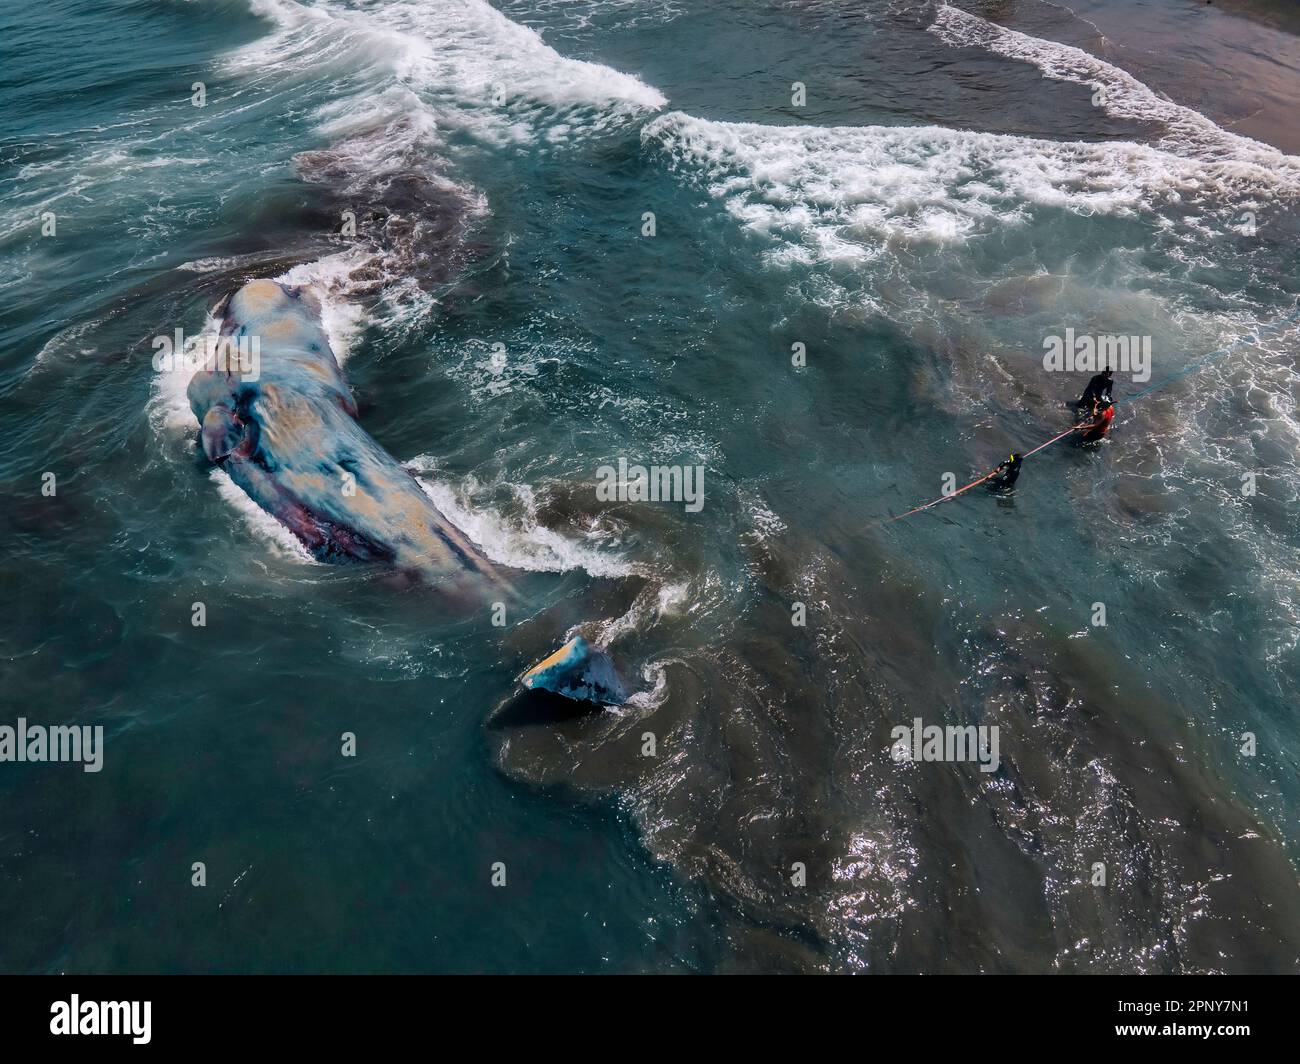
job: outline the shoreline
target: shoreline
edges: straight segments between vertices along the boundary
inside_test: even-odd
[[[1300,125],[1294,121],[1296,88],[1300,78],[1300,5],[1289,11],[1266,0],[1217,0],[1214,4],[1183,0],[1165,0],[1140,5],[1128,0],[1069,0],[1068,4],[1041,0],[1028,8],[1002,3],[996,2],[954,4],[1010,28],[1076,47],[1119,67],[1171,100],[1199,111],[1226,130],[1264,142],[1290,155],[1300,154]]]

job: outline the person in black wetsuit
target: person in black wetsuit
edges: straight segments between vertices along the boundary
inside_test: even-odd
[[[1113,370],[1108,366],[1102,372],[1095,375],[1091,378],[1081,398],[1075,403],[1076,407],[1085,410],[1092,410],[1100,399],[1112,400],[1113,376]]]
[[[1015,484],[1019,476],[1023,458],[1018,452],[1012,452],[1007,460],[1001,463],[987,482],[988,490],[1001,491],[1009,491]]]

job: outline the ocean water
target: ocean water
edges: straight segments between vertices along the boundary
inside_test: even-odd
[[[49,0],[0,10],[0,333],[1,721],[104,726],[104,767],[0,762],[0,970],[30,972],[1294,971],[1300,964],[1297,845],[1300,654],[1300,375],[1297,371],[1300,38],[1286,3],[910,3],[868,0]],[[183,375],[153,368],[155,337],[201,334],[218,299],[251,277],[274,277],[315,291],[368,431],[419,476],[442,511],[519,583],[505,628],[453,609],[394,574],[319,564],[196,449]],[[1088,374],[1044,371],[1043,339],[1066,331],[1150,337],[1151,381],[1118,374],[1113,439],[1093,451],[1058,444],[1029,459],[1012,499],[972,493],[896,523],[884,521],[1059,433]],[[607,646],[637,690],[627,706],[565,720],[524,720],[499,711],[522,670],[576,631]],[[914,720],[999,727],[1001,766],[894,762],[890,729]],[[704,466],[705,505],[600,501],[596,471],[618,462]]]

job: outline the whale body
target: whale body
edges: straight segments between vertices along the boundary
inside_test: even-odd
[[[293,533],[317,559],[327,562],[375,562],[403,569],[469,599],[510,589],[496,569],[458,529],[445,519],[411,473],[369,436],[357,421],[356,402],[324,332],[319,305],[309,292],[266,279],[248,282],[228,299],[220,314],[220,339],[257,357],[243,360],[213,358],[190,379],[186,395],[200,426],[200,441],[207,458],[220,466],[248,496]],[[571,701],[599,706],[623,701],[627,692],[607,655],[578,637],[538,664],[522,677],[525,690],[548,691]]]
[[[246,283],[228,299],[220,320],[220,339],[256,355],[252,365],[224,359],[194,373],[186,393],[199,425],[203,451],[255,502],[291,531],[319,561],[355,561],[384,563],[421,576],[438,585],[470,591],[501,580],[491,563],[439,512],[411,472],[389,455],[358,423],[356,402],[324,332],[318,303],[311,294],[267,279]]]

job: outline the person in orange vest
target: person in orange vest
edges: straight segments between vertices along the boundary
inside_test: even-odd
[[[1093,409],[1093,419],[1091,423],[1084,427],[1080,442],[1085,444],[1098,442],[1107,437],[1113,421],[1115,407],[1113,402],[1105,398],[1095,401]]]

